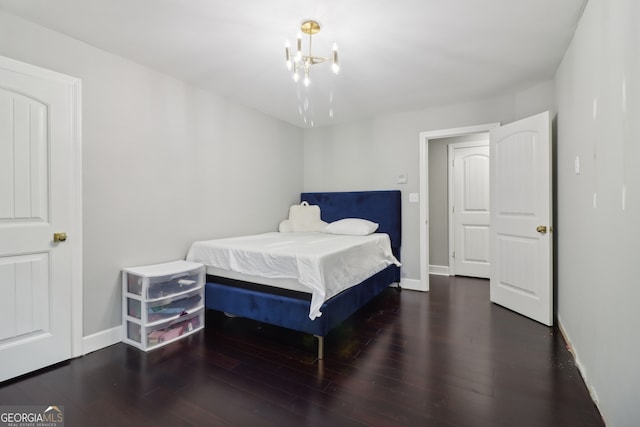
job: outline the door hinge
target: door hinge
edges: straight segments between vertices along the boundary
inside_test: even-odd
[[[452,258],[455,258],[456,253],[454,252],[456,251],[453,251],[452,256]]]

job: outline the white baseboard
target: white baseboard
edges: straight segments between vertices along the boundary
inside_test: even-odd
[[[414,279],[402,278],[400,284],[401,288],[404,289],[411,290],[422,291],[421,287],[421,283],[419,279]]]
[[[562,335],[569,351],[573,355],[574,361],[587,388],[593,401],[604,420],[604,417],[599,405],[598,395],[594,387],[590,382],[585,368],[580,359],[578,354],[569,337],[562,323],[560,316],[558,314],[557,322],[558,328]],[[606,419],[605,422],[606,425]]]
[[[429,265],[429,274],[450,276],[449,267],[449,266]]]
[[[118,343],[122,341],[122,326],[119,326],[106,330],[84,337],[83,338],[83,350],[82,354],[85,355]]]

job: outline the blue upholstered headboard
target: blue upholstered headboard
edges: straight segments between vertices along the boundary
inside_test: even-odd
[[[312,205],[319,205],[321,210],[321,219],[327,222],[331,222],[345,218],[363,218],[379,224],[378,232],[387,233],[390,237],[391,243],[395,256],[400,260],[401,234],[401,192],[397,190],[388,190],[386,191],[375,191],[302,193],[300,201],[306,201]]]

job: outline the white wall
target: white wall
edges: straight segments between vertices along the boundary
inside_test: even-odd
[[[394,114],[337,126],[305,130],[304,138],[304,191],[324,191],[398,189],[402,191],[403,208],[402,277],[418,280],[420,276],[419,251],[419,203],[408,203],[410,193],[419,193],[419,132],[470,126],[495,122],[507,123],[546,110],[554,110],[553,82],[549,81],[505,96],[479,102]],[[396,184],[397,176],[405,171],[408,177],[408,184]]]
[[[60,34],[0,12],[0,55],[19,60],[80,78],[82,82],[84,261],[84,337],[117,326],[121,323],[120,271],[122,267],[161,262],[183,258],[191,241],[229,235],[275,230],[280,220],[286,217],[289,205],[297,201],[302,190],[302,130],[232,103],[167,76]]]
[[[428,262],[429,266],[440,267],[449,267],[449,224],[448,167],[449,163],[448,154],[448,145],[453,138],[440,138],[429,142],[428,151],[428,181],[429,185],[428,189],[429,199],[429,258]]]
[[[609,427],[636,426],[640,424],[640,342],[638,329],[640,325],[640,285],[637,266],[640,249],[640,33],[640,3],[636,0],[590,0],[575,35],[556,75],[558,114],[558,219],[557,228],[558,252],[558,312],[559,320],[571,342],[583,375],[597,400],[603,415]],[[574,171],[574,162],[579,155],[581,168],[579,176]]]

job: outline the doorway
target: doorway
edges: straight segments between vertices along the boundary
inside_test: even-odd
[[[423,290],[429,291],[430,230],[429,171],[429,144],[432,140],[489,131],[491,164],[490,169],[490,218],[491,226],[489,231],[490,247],[490,301],[549,326],[553,325],[553,266],[552,187],[551,166],[553,162],[551,150],[551,120],[549,111],[501,126],[495,124],[420,133],[420,233],[420,266],[421,276],[420,283]]]
[[[498,127],[500,123],[492,123],[488,124],[420,133],[420,254],[420,290],[429,291],[429,274],[442,274],[449,275],[450,253],[449,218],[448,188],[446,182],[448,182],[448,165],[448,159],[444,163],[435,156],[445,156],[441,158],[445,160],[448,156],[447,146],[451,143],[487,139],[488,131]],[[437,192],[431,188],[430,166],[437,166],[444,169],[445,177],[440,184],[442,191]],[[432,217],[436,221],[436,225],[445,223],[444,227],[435,227],[431,221]],[[434,264],[431,263],[431,247],[434,247]],[[433,214],[430,208],[433,204]],[[435,149],[431,151],[432,144]],[[432,228],[435,233],[430,233]],[[444,193],[440,195],[434,193]],[[446,250],[442,250],[443,246]]]

